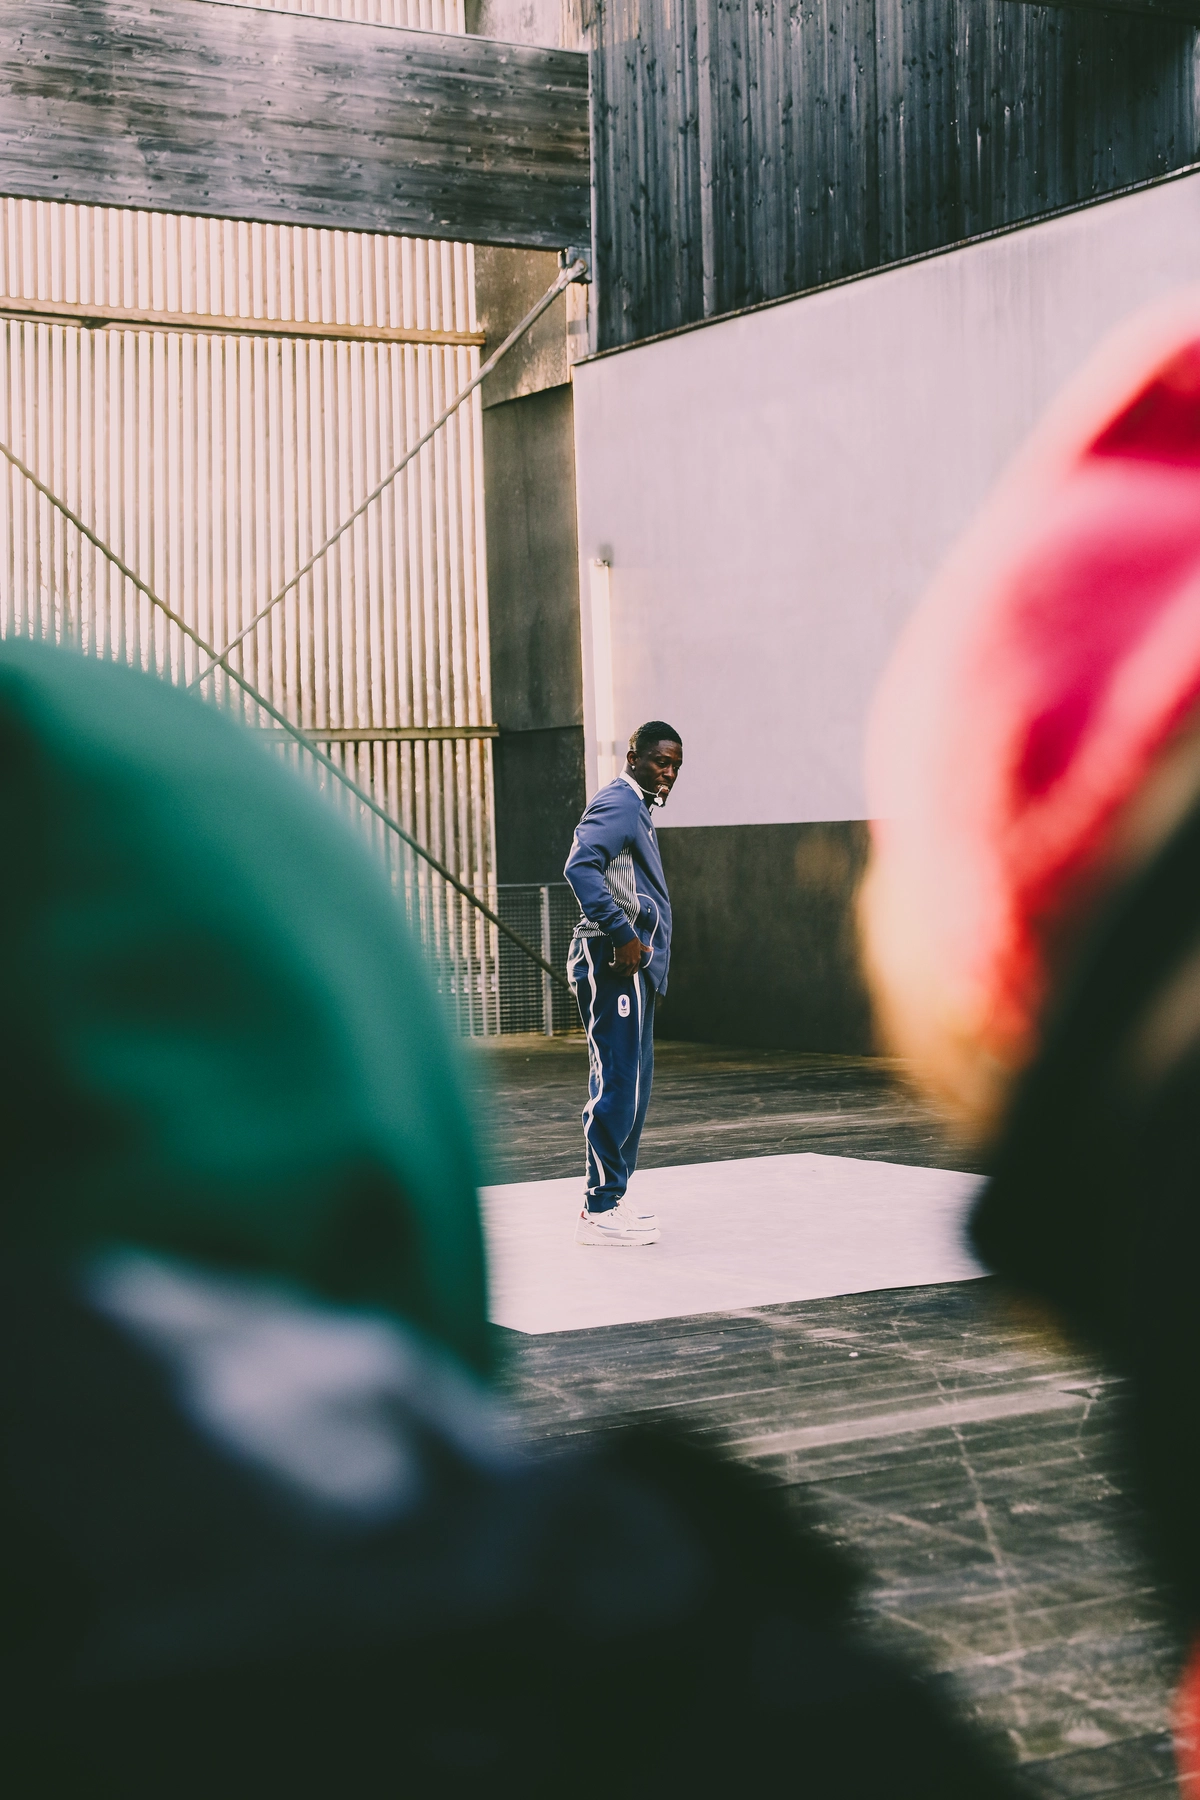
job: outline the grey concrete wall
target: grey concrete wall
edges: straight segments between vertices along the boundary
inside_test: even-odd
[[[664,1038],[860,1054],[872,1048],[870,1010],[860,972],[852,905],[865,862],[868,828],[860,821],[747,826],[657,828],[675,919],[668,995],[660,1010],[656,1030]]]
[[[571,351],[581,355],[587,349],[587,292],[581,287],[564,292],[508,353],[482,387],[482,402],[484,410],[521,396],[562,385],[570,381]],[[490,355],[552,285],[561,270],[557,253],[478,247],[474,255],[477,325],[486,335],[485,355]]]
[[[578,616],[578,559],[575,515],[571,387],[559,387],[484,410],[484,439],[493,715],[502,729],[516,731],[582,725],[582,686]]]
[[[589,0],[465,0],[465,27],[467,32],[508,42],[583,50],[587,48],[588,22],[594,9]]]
[[[583,741],[580,727],[554,729],[503,733],[494,743],[493,758],[497,840],[497,870],[499,882],[561,882],[574,828],[584,806]]]
[[[498,875],[501,882],[559,880],[573,829],[584,804],[582,697],[571,387],[561,386],[485,408],[483,416],[490,645],[493,715],[501,730],[494,749]]]

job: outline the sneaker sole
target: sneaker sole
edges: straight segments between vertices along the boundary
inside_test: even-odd
[[[585,1235],[580,1233],[576,1234],[575,1243],[581,1247],[625,1248],[648,1247],[659,1241],[660,1233],[655,1231],[642,1236],[633,1237],[625,1236],[621,1237]]]

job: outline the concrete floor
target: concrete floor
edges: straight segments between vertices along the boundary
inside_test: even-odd
[[[1168,1735],[1170,1695],[1180,1653],[1151,1574],[1142,1561],[1117,1439],[1121,1387],[1074,1348],[1007,1310],[988,1280],[967,1280],[531,1335],[504,1330],[508,1389],[534,1435],[550,1438],[609,1428],[634,1414],[671,1415],[728,1452],[772,1473],[811,1520],[857,1556],[866,1571],[863,1611],[869,1631],[916,1657],[1020,1763],[1035,1796],[1169,1796],[1175,1794]],[[906,1095],[889,1065],[849,1059],[660,1044],[644,1167],[809,1153],[962,1169],[968,1160]],[[585,1061],[581,1044],[518,1039],[471,1052],[489,1137],[489,1179],[514,1184],[577,1175]]]
[[[656,1045],[654,1090],[642,1143],[641,1168],[810,1151],[961,1170],[973,1167],[968,1154],[898,1085],[896,1067],[882,1060],[661,1042]],[[587,1058],[583,1038],[521,1037],[473,1043],[468,1056],[484,1117],[485,1181],[497,1183],[574,1176],[582,1170],[581,1110],[586,1096]]]

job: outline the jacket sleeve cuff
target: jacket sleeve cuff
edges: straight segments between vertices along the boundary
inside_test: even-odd
[[[616,945],[622,945],[637,941],[638,933],[623,920],[621,927],[616,928],[607,934]]]

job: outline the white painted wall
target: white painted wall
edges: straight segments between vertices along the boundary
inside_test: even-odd
[[[578,365],[574,371],[588,779],[593,788],[614,747],[598,741],[595,670],[601,671],[600,722],[622,735],[646,717],[666,716],[685,736],[686,764],[663,825],[759,824],[862,817],[861,739],[871,690],[899,627],[948,547],[1045,404],[1105,331],[1143,302],[1200,276],[1200,175],[1196,175],[854,283]],[[591,594],[607,593],[607,607],[592,621]],[[611,701],[603,671],[611,632]]]

